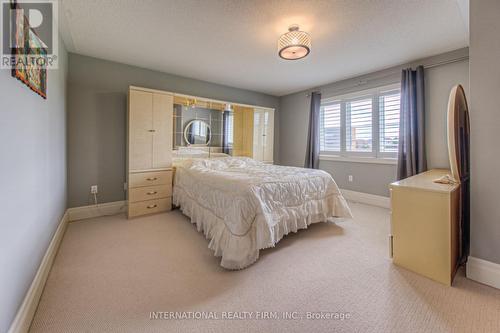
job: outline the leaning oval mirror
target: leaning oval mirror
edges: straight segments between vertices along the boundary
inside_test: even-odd
[[[186,142],[190,145],[208,145],[210,141],[211,137],[211,130],[209,125],[205,121],[199,120],[192,120],[185,126],[184,133],[184,138]]]

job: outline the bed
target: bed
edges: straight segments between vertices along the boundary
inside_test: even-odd
[[[209,248],[215,252],[215,256],[221,257],[221,266],[227,269],[243,269],[258,260],[260,250],[274,246],[288,233],[307,228],[310,224],[331,221],[335,218],[351,218],[351,212],[332,177],[326,172],[319,170],[280,166],[265,164],[249,158],[226,157],[213,159],[199,158],[182,158],[174,159],[175,172],[173,192],[173,203],[196,224],[198,231],[203,232],[209,240]]]

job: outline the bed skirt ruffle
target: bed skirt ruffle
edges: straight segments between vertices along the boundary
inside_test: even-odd
[[[341,194],[334,194],[319,200],[310,200],[299,206],[286,208],[279,217],[264,213],[257,214],[249,229],[243,234],[234,235],[226,225],[223,217],[216,216],[213,211],[200,205],[187,194],[182,187],[174,186],[173,197],[173,204],[180,207],[181,212],[190,218],[192,223],[196,224],[198,232],[203,232],[209,243],[208,247],[214,251],[214,255],[221,258],[221,266],[230,270],[237,270],[245,268],[257,261],[259,257],[259,250],[275,246],[283,237],[291,232],[296,232],[301,229],[306,229],[311,224],[328,221],[336,217],[345,218],[352,217],[349,207]]]

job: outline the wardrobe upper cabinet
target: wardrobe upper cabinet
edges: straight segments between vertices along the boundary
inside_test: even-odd
[[[129,147],[128,156],[128,161],[129,171],[140,170],[147,170],[159,168],[166,168],[171,166],[172,132],[173,96],[165,93],[159,93],[130,88],[129,92],[128,129],[128,143]]]
[[[261,161],[268,163],[273,163],[273,153],[274,131],[274,111],[271,109],[266,109],[254,108],[254,124],[253,147],[253,159]]]
[[[151,162],[152,158],[152,131],[153,127],[152,118],[152,114],[153,102],[152,93],[130,89],[128,99],[129,97],[128,127],[129,125],[128,137],[129,153],[128,157],[129,161],[129,169],[133,170],[150,169],[152,166]]]
[[[173,128],[173,96],[165,94],[155,94],[153,96],[153,128],[152,165],[153,168],[161,168],[170,167],[172,163],[172,154],[173,138],[172,134]]]
[[[263,161],[266,162],[272,163],[274,160],[274,110],[264,110],[264,122],[263,127],[264,125],[263,146]]]

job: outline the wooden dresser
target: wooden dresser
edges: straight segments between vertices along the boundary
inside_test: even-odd
[[[130,86],[128,95],[127,168],[127,184],[128,218],[143,215],[171,210],[172,182],[172,160],[173,94],[166,92]]]
[[[451,285],[456,271],[459,251],[459,203],[460,187],[457,183],[453,185],[435,183],[434,180],[451,173],[449,170],[435,169],[395,182],[390,185],[392,211],[391,216],[391,250],[394,263],[415,272],[447,285]]]

